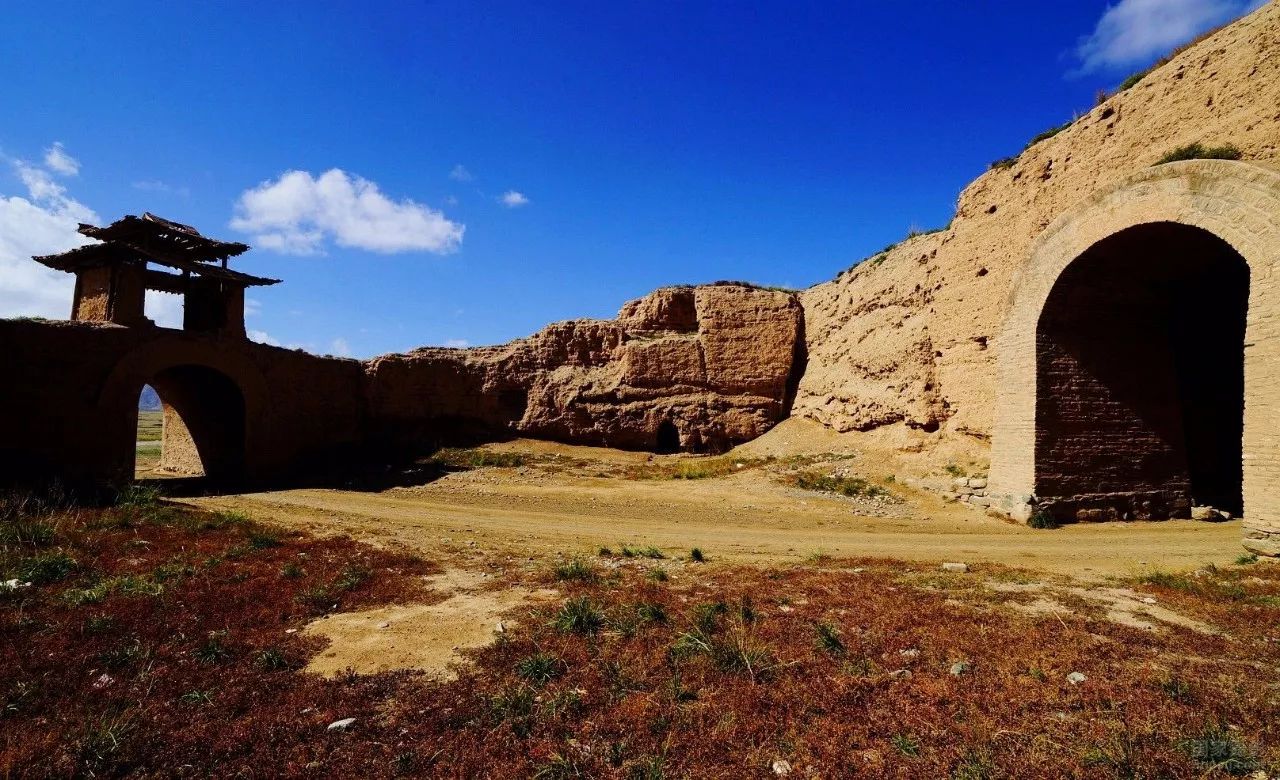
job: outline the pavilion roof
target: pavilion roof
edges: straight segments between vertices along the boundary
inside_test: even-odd
[[[192,227],[168,220],[145,212],[141,217],[129,215],[105,227],[81,224],[77,232],[103,242],[82,246],[59,254],[33,257],[36,261],[53,268],[69,272],[106,264],[148,261],[195,274],[247,286],[276,284],[281,280],[253,276],[225,268],[227,260],[249,249],[247,244],[221,241],[203,236]]]

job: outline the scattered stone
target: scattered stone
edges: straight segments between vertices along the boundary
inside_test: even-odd
[[[356,719],[353,717],[349,717],[332,722],[327,727],[327,731],[346,731],[355,723]]]
[[[912,675],[911,671],[907,669],[898,669],[890,672],[888,676],[893,679],[911,679]]]
[[[970,664],[964,661],[960,661],[953,664],[950,668],[950,675],[958,677],[967,673],[971,668]]]
[[[1067,681],[1074,685],[1079,685],[1088,679],[1083,673],[1077,672],[1072,672],[1066,676]]]
[[[968,487],[976,489],[985,489],[988,485],[986,478],[969,478],[967,482]]]
[[[965,477],[956,478],[953,482],[953,486],[957,488],[967,488],[969,480]]]
[[[941,566],[941,570],[954,573],[967,573],[969,570],[967,564],[959,562],[944,562]]]
[[[1153,597],[1148,596],[1141,599],[1144,604],[1153,605],[1157,603],[1157,600]]]
[[[380,622],[377,627],[380,629],[385,629],[389,628],[390,624],[389,622],[383,621],[385,622]]]
[[[23,582],[17,579],[10,579],[0,583],[0,591],[11,590],[16,590],[21,588],[30,587],[31,583],[29,582]]]
[[[775,775],[780,776],[784,776],[789,775],[792,771],[792,766],[788,761],[779,759],[781,760],[775,760],[772,764],[772,770]]]
[[[499,621],[496,625],[495,632],[499,634],[504,634],[506,630],[504,621]]]
[[[899,655],[904,658],[911,659],[917,658],[920,654],[919,650],[915,648],[907,648],[899,651]]]
[[[1198,521],[1213,522],[1221,522],[1231,519],[1231,514],[1210,506],[1193,506],[1191,509],[1191,519]]]
[[[295,628],[289,628],[291,629],[286,629],[285,632],[287,635],[291,635],[297,633],[299,629]]]
[[[91,687],[95,690],[101,690],[113,684],[115,680],[112,676],[106,673],[102,673],[93,683]]]

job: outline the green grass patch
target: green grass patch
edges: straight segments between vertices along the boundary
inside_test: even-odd
[[[791,476],[788,481],[795,487],[806,490],[831,493],[851,497],[875,497],[892,495],[890,491],[863,478],[832,475],[815,472],[801,472]]]
[[[1243,153],[1233,145],[1227,144],[1220,146],[1212,147],[1196,142],[1175,149],[1167,153],[1157,161],[1155,165],[1160,165],[1180,161],[1200,159],[1239,160]]]

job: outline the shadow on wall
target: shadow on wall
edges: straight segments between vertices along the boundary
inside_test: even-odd
[[[1050,511],[1072,521],[1080,510],[1100,514],[1094,519],[1188,517],[1192,505],[1217,507],[1238,516],[1242,510],[1242,446],[1244,415],[1244,336],[1249,293],[1249,269],[1244,259],[1224,241],[1203,229],[1172,223],[1154,223],[1125,229],[1092,246],[1068,266],[1058,279],[1042,311],[1037,334],[1036,489]]]

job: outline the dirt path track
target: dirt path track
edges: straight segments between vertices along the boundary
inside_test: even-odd
[[[590,477],[532,469],[486,468],[449,475],[428,485],[377,492],[306,489],[197,499],[204,506],[241,510],[255,517],[326,533],[342,533],[377,542],[395,542],[423,550],[468,548],[517,555],[593,552],[600,546],[627,543],[653,545],[675,553],[698,545],[710,556],[725,559],[767,561],[802,558],[815,554],[886,557],[920,561],[990,561],[1088,578],[1160,568],[1179,569],[1230,562],[1241,554],[1239,521],[1211,524],[1183,521],[1081,525],[1043,532],[993,519],[968,508],[944,504],[931,494],[901,488],[905,501],[885,507],[787,488],[758,470],[705,481],[631,480],[613,477]]]

